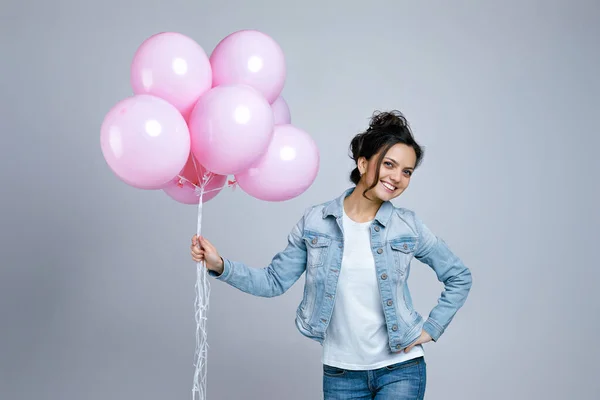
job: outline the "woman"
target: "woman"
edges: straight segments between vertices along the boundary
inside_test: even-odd
[[[194,262],[205,261],[210,275],[252,295],[270,297],[283,294],[306,272],[303,298],[297,310],[296,325],[302,334],[323,344],[323,390],[325,399],[423,399],[426,381],[426,367],[422,345],[430,341],[437,341],[466,300],[472,280],[470,271],[442,240],[436,237],[412,211],[394,206],[390,201],[403,193],[422,158],[422,150],[415,140],[403,115],[395,111],[373,114],[368,130],[353,137],[350,147],[356,166],[349,177],[356,186],[344,192],[339,198],[309,208],[288,236],[288,247],[274,256],[270,265],[263,269],[250,268],[244,264],[221,257],[213,245],[204,238],[193,237],[191,249]],[[407,282],[413,257],[431,267],[445,287],[437,304],[426,319],[414,310]]]

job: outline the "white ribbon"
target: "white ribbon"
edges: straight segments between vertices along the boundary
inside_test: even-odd
[[[196,294],[195,304],[196,334],[196,347],[194,361],[195,369],[192,392],[192,400],[207,400],[207,357],[208,353],[207,332],[207,315],[209,307],[210,289],[208,272],[204,261],[197,263],[197,278],[195,286]],[[221,188],[206,190],[207,185],[213,177],[213,173],[206,171],[200,179],[198,186],[183,176],[179,176],[180,183],[187,182],[193,186],[196,193],[199,197],[197,227],[197,236],[201,237],[202,225],[203,203],[203,195],[216,190],[221,190]],[[227,182],[227,186],[235,189],[237,182],[235,180]],[[198,167],[194,158],[192,158],[197,175],[199,176]]]
[[[196,346],[194,362],[195,369],[192,393],[192,400],[207,400],[207,357],[208,353],[207,330],[207,314],[209,306],[210,290],[210,285],[205,261],[197,263],[197,278],[195,286],[196,291],[195,306],[196,332]],[[202,178],[202,182],[195,189],[199,195],[197,229],[197,236],[200,237],[202,228],[203,198],[206,186],[212,177],[212,173],[206,172]],[[194,160],[194,166],[197,168]]]

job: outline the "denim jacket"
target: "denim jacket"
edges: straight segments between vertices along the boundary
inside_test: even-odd
[[[436,237],[412,211],[396,207],[390,202],[384,202],[379,209],[371,226],[371,245],[379,287],[379,291],[388,333],[388,345],[393,353],[407,347],[419,338],[422,330],[426,330],[435,342],[439,339],[467,298],[472,282],[471,272],[440,238]],[[271,297],[283,294],[306,272],[303,298],[297,310],[296,326],[302,334],[323,344],[336,299],[336,291],[344,247],[342,220],[343,201],[355,188],[345,191],[339,198],[309,208],[289,234],[286,248],[274,256],[270,264],[264,268],[252,268],[242,263],[224,258],[224,272],[215,278],[221,280],[242,291],[256,296]],[[436,305],[426,320],[414,310],[407,282],[413,257],[431,267],[445,287]]]

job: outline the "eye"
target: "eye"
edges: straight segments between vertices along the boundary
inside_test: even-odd
[[[411,175],[412,177],[412,171],[410,170],[406,170],[405,169],[404,174],[410,177]]]
[[[384,167],[385,166],[388,168],[392,168],[393,166],[393,164],[391,162],[387,161],[385,161],[384,163]]]

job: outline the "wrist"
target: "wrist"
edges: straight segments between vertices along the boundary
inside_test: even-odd
[[[220,257],[220,260],[218,265],[217,266],[217,271],[216,271],[220,276],[224,271],[224,261],[222,257]]]

